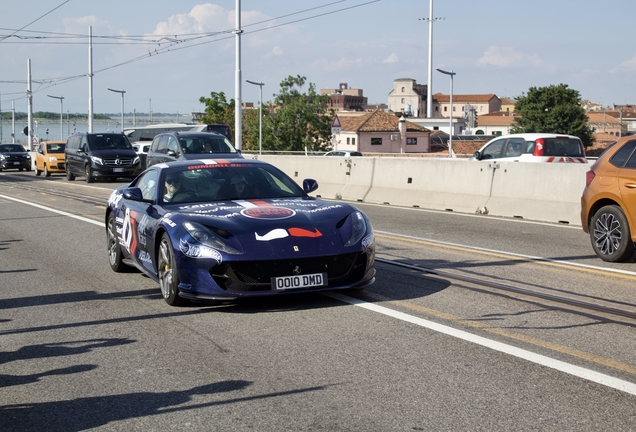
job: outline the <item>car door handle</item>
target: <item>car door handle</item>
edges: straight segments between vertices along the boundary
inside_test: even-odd
[[[636,188],[636,183],[626,183],[624,186],[628,188],[632,189]]]

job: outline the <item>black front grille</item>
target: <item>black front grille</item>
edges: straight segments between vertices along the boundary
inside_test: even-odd
[[[131,165],[132,162],[132,158],[121,158],[117,159],[104,159],[103,161],[106,166],[113,167],[120,167],[127,166]]]
[[[344,284],[358,280],[364,276],[367,258],[365,253],[351,253],[334,256],[264,261],[247,261],[227,263],[214,267],[210,273],[220,287],[229,291],[256,291],[271,290],[271,277],[290,276],[299,273],[304,274],[327,273],[329,284]]]

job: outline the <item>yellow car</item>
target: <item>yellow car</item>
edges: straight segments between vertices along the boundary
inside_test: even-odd
[[[581,219],[583,231],[590,234],[592,246],[596,254],[604,261],[621,262],[629,260],[634,254],[636,250],[636,136],[629,136],[620,139],[608,147],[586,174],[586,185],[581,200]]]
[[[36,151],[35,166],[35,172],[38,177],[43,172],[46,177],[50,177],[51,173],[65,173],[65,153],[64,153],[66,142],[62,141],[43,141],[38,146]]]

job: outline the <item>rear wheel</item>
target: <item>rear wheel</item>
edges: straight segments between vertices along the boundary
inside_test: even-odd
[[[75,179],[75,175],[71,173],[70,169],[67,166],[66,172],[66,176],[68,181],[74,181]]]
[[[176,266],[176,262],[171,241],[167,233],[164,233],[160,242],[157,261],[159,281],[163,297],[167,304],[174,306],[178,306],[184,304],[186,300],[180,297],[178,293],[179,278]]]
[[[45,177],[50,177],[51,175],[50,171],[49,171],[47,166],[45,164],[44,167],[44,173]]]
[[[109,263],[112,270],[116,272],[124,272],[130,267],[123,263],[121,249],[117,235],[115,220],[113,212],[109,216],[107,226],[107,247],[109,259]]]
[[[593,248],[595,252],[602,260],[610,262],[622,262],[631,258],[636,249],[634,244],[631,239],[630,230],[627,220],[624,213],[620,207],[615,205],[609,205],[603,207],[596,212],[592,218],[590,225],[590,236]]]
[[[85,179],[86,183],[93,183],[94,181],[93,177],[92,176],[92,171],[90,167],[90,166],[87,165],[85,168]]]

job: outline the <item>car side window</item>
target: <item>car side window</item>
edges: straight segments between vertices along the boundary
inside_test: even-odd
[[[619,149],[609,160],[611,164],[619,168],[624,167],[628,159],[634,150],[636,146],[636,139],[628,142]]]
[[[501,157],[501,153],[502,149],[505,139],[501,139],[493,142],[485,148],[482,153],[482,159],[490,159],[497,158]]]
[[[512,138],[507,141],[506,148],[504,153],[504,157],[517,157],[521,155],[525,149],[525,140],[521,138]]]
[[[631,157],[630,157],[625,165],[625,169],[626,168],[636,169],[636,150],[632,152]]]
[[[179,144],[175,138],[171,136],[170,136],[168,140],[168,144],[167,147],[169,151],[171,150],[175,152],[178,156],[181,152],[181,150]]]
[[[168,137],[167,135],[163,135],[158,138],[158,143],[156,151],[159,153],[166,153],[168,146],[167,147],[168,141]]]
[[[137,187],[142,190],[141,191],[144,199],[155,200],[157,191],[157,179],[158,177],[157,170],[150,170],[141,177],[137,183]]]

